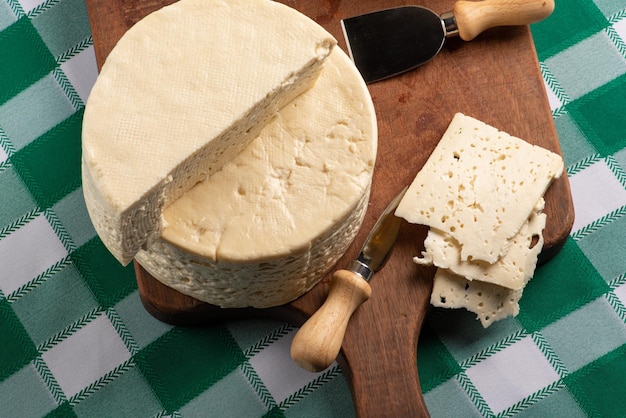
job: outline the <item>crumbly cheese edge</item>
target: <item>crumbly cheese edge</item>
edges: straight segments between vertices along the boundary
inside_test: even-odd
[[[308,291],[323,278],[326,273],[334,266],[353,241],[361,226],[368,206],[370,191],[369,185],[346,218],[337,223],[337,227],[327,230],[307,248],[302,248],[286,257],[255,259],[237,263],[215,261],[183,250],[163,240],[159,240],[151,248],[138,252],[136,259],[151,275],[164,284],[182,293],[202,301],[225,308],[241,308],[245,307],[266,308],[282,305],[296,299]]]
[[[434,265],[440,268],[444,268],[471,281],[475,280],[491,283],[514,290],[522,289],[534,272],[538,255],[543,247],[544,239],[542,232],[545,227],[547,215],[542,212],[546,202],[541,198],[529,218],[524,224],[516,236],[510,239],[507,245],[508,251],[497,261],[491,264],[478,260],[462,260],[458,242],[444,232],[431,228],[428,233],[425,242],[425,249],[419,257],[414,257],[413,261],[420,265]],[[533,245],[533,239],[537,240]]]
[[[463,308],[476,314],[483,327],[487,328],[494,322],[510,317],[516,317],[519,312],[519,301],[523,294],[523,290],[534,275],[537,263],[537,257],[543,247],[544,241],[543,235],[539,233],[535,245],[527,252],[525,257],[517,261],[522,272],[521,281],[515,288],[503,286],[500,280],[491,280],[485,281],[480,272],[483,267],[477,266],[475,270],[481,279],[467,277],[450,268],[438,268],[433,279],[433,288],[430,301],[431,305],[448,309]],[[546,215],[542,212],[544,207],[543,197],[536,205],[534,211],[526,225],[527,229],[536,231],[544,226],[546,221]],[[527,242],[534,234],[519,233],[524,234],[528,237],[518,239],[521,242]],[[464,275],[469,271],[474,272],[474,268],[471,267],[462,271]],[[424,259],[420,259],[418,264],[425,264]],[[500,259],[496,264],[495,269],[499,268]]]
[[[519,312],[519,301],[522,295],[522,290],[513,290],[489,283],[478,281],[469,281],[463,277],[456,274],[447,269],[437,269],[434,279],[430,302],[432,306],[451,309],[464,308],[468,311],[475,313],[484,328],[488,327],[496,321],[517,316]]]

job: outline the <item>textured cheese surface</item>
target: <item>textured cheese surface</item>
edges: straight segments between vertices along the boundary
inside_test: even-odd
[[[542,232],[545,227],[546,215],[542,212],[545,201],[541,198],[530,217],[522,226],[517,235],[510,240],[509,249],[498,261],[492,264],[477,260],[461,260],[459,244],[451,237],[445,233],[431,228],[424,243],[425,247],[421,257],[413,259],[417,264],[432,265],[449,270],[469,280],[476,280],[491,283],[511,289],[521,290],[532,276],[536,266],[537,258],[543,246],[543,237]]]
[[[449,265],[445,262],[437,263],[438,255],[432,258],[438,267],[434,279],[431,303],[435,307],[454,308],[463,308],[475,313],[485,328],[495,321],[517,315],[519,311],[519,303],[524,288],[532,277],[536,267],[537,259],[544,242],[541,232],[545,225],[546,214],[542,213],[544,202],[542,197],[529,218],[512,241],[509,252],[494,264],[469,262],[453,263]],[[537,242],[529,249],[533,235],[538,237]],[[458,249],[448,249],[448,254],[458,253]],[[438,237],[431,244],[440,242]],[[427,259],[420,259],[421,264]]]
[[[313,87],[281,110],[279,114],[244,151],[208,179],[200,183],[167,208],[163,215],[167,224],[160,239],[147,250],[139,252],[137,259],[151,274],[164,283],[195,298],[224,307],[256,306],[261,307],[280,305],[298,297],[318,282],[346,250],[358,231],[366,210],[377,147],[377,133],[375,113],[368,91],[359,73],[344,52],[336,48],[326,62],[322,73]]]
[[[454,117],[446,132],[422,169],[417,175],[396,211],[396,215],[405,218],[408,222],[427,225],[450,236],[460,243],[461,260],[481,260],[492,264],[508,251],[509,240],[516,235],[532,211],[535,204],[544,194],[553,179],[561,175],[564,167],[562,159],[559,155],[498,130],[478,120],[458,113]]]
[[[161,233],[161,210],[196,183],[217,170],[241,151],[276,114],[278,110],[311,86],[317,77],[324,61],[336,43],[334,38],[309,18],[282,4],[266,0],[182,0],[149,15],[130,28],[109,55],[92,90],[85,110],[83,128],[83,182],[87,207],[95,227],[104,243],[120,262],[127,264],[139,249]]]
[[[453,308],[463,308],[475,313],[485,328],[495,321],[511,316],[516,316],[519,312],[519,301],[522,295],[522,291],[509,289],[490,283],[479,281],[469,281],[462,276],[457,275],[449,270],[440,268],[436,270],[431,297],[431,304],[436,307]]]

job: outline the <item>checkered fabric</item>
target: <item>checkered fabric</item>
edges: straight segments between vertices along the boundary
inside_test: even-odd
[[[626,417],[626,220],[626,0],[557,0],[554,14],[548,20],[531,26],[571,185],[575,211],[575,220],[572,232],[562,251],[552,260],[540,267],[524,292],[519,316],[483,330],[470,314],[458,311],[433,310],[423,331],[418,352],[420,378],[428,407],[433,417],[506,416],[549,417]]]
[[[347,417],[355,415],[348,386],[337,364],[318,374],[306,373],[290,361],[288,351],[294,328],[287,324],[265,320],[230,322],[202,328],[171,327],[154,319],[141,306],[132,268],[122,268],[103,247],[87,216],[80,183],[80,128],[85,102],[97,72],[84,0],[0,0],[0,417],[85,416]],[[626,416],[626,175],[626,0],[560,0],[552,18],[532,28],[571,183],[576,213],[575,226],[561,254],[538,270],[522,298],[520,315],[483,330],[473,316],[463,311],[432,310],[420,340],[417,362],[428,408],[433,416]]]

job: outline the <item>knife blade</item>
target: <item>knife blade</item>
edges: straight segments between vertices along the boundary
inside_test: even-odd
[[[465,41],[470,41],[487,29],[499,26],[525,25],[542,20],[549,16],[554,9],[554,0],[499,0],[465,1],[461,0],[454,3],[453,10],[439,15],[427,8],[419,6],[404,6],[377,11],[341,20],[341,25],[350,55],[367,84],[385,79],[419,67],[434,58],[444,45],[446,38],[458,36]]]
[[[291,345],[290,353],[292,358],[300,367],[313,372],[321,371],[329,367],[338,355],[349,320],[358,307],[363,303],[368,300],[371,294],[371,289],[368,283],[374,273],[382,268],[390,255],[401,225],[401,219],[394,215],[395,210],[407,190],[406,186],[388,205],[380,216],[366,239],[358,256],[347,269],[335,271],[332,276],[328,294],[324,303],[305,323],[295,335]]]

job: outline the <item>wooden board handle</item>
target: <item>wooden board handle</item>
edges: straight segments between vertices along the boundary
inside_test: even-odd
[[[454,4],[453,11],[458,29],[459,35],[464,41],[470,41],[484,31],[490,28],[500,26],[510,26],[525,25],[540,21],[548,17],[553,12],[555,5],[553,0],[485,0],[481,1],[459,1]]]
[[[292,341],[291,350],[291,358],[304,369],[314,372],[319,372],[329,367],[336,358],[341,347],[348,323],[352,315],[361,304],[368,300],[371,294],[371,289],[366,280],[349,270],[337,270],[332,276],[327,299],[317,312],[312,315],[299,330]]]

